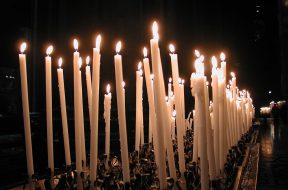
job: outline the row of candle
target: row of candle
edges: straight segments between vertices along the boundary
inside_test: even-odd
[[[238,91],[236,85],[236,78],[233,73],[229,88],[226,88],[226,68],[225,55],[221,53],[221,68],[217,68],[217,61],[215,57],[212,58],[212,91],[213,103],[209,110],[209,93],[206,85],[207,79],[204,73],[204,56],[199,51],[195,51],[197,58],[195,62],[196,72],[191,75],[191,91],[195,99],[195,110],[193,114],[194,127],[193,160],[197,161],[200,156],[201,180],[201,188],[206,189],[209,184],[208,179],[214,180],[223,173],[225,155],[230,147],[236,144],[240,138],[252,124],[253,111],[252,100],[248,92],[244,91]],[[149,60],[147,56],[147,48],[143,49],[144,58],[143,63],[149,106],[149,142],[153,142],[161,190],[167,188],[166,175],[177,179],[172,140],[177,137],[179,170],[183,177],[186,169],[185,164],[184,143],[183,138],[186,128],[191,128],[192,122],[189,115],[185,121],[184,80],[179,78],[178,60],[174,45],[169,45],[171,61],[172,76],[169,80],[167,98],[165,89],[159,44],[158,26],[154,21],[153,26],[153,37],[150,41],[153,74],[151,74]],[[100,73],[100,48],[101,38],[99,34],[96,39],[96,48],[93,48],[93,55],[92,64],[93,68],[92,77],[89,64],[90,58],[86,58],[86,78],[88,105],[89,110],[91,138],[90,147],[90,180],[95,182],[97,174],[98,144],[99,89]],[[74,110],[76,169],[78,173],[86,169],[86,156],[83,109],[82,85],[80,68],[82,64],[82,60],[78,51],[78,41],[74,40],[73,68],[74,84]],[[122,58],[120,54],[121,42],[116,44],[116,54],[114,58],[119,129],[123,178],[123,182],[130,182],[130,177],[126,124],[125,105],[125,93],[122,68]],[[22,94],[28,174],[30,177],[34,173],[31,140],[26,67],[26,60],[24,52],[26,45],[24,42],[21,46],[21,54],[19,54]],[[46,102],[47,126],[48,167],[54,172],[52,110],[51,61],[50,55],[54,47],[48,46],[46,60]],[[142,101],[143,87],[143,79],[142,62],[140,62],[136,74],[136,108],[135,131],[135,151],[139,149],[144,142],[143,109]],[[58,76],[65,154],[66,165],[71,165],[69,138],[66,109],[64,79],[62,66],[62,57],[58,62],[59,66],[57,70]],[[108,85],[104,100],[105,138],[105,153],[109,159],[110,145],[110,120],[111,100],[110,85]],[[166,173],[166,158],[168,162],[169,174]],[[185,185],[181,185],[184,190]]]

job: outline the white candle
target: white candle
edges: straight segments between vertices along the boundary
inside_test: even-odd
[[[168,95],[169,101],[172,96],[172,85],[171,81],[172,83],[172,79],[173,78],[169,77],[168,86]]]
[[[110,85],[108,84],[106,88],[107,95],[106,93],[104,96],[104,117],[106,126],[105,127],[105,153],[107,157],[106,160],[105,165],[108,170],[108,162],[110,158],[110,119],[111,107],[111,103],[112,95],[110,91]]]
[[[158,173],[160,184],[160,189],[165,189],[167,188],[166,173],[166,156],[164,147],[164,138],[163,134],[165,134],[164,129],[165,131],[165,98],[164,100],[165,95],[165,91],[163,91],[165,88],[163,78],[161,60],[158,44],[158,38],[159,40],[158,31],[158,27],[156,22],[154,22],[152,27],[153,31],[153,39],[150,40],[151,53],[153,73],[154,73],[154,89],[155,107],[155,111],[157,119],[157,127],[155,127],[157,131],[156,133],[158,141],[158,146],[155,146],[156,151],[159,151],[159,158]]]
[[[61,67],[62,65],[62,58],[59,58],[58,63],[59,68],[57,69],[58,81],[59,92],[60,100],[61,111],[62,125],[63,134],[64,146],[65,156],[66,166],[70,166],[71,164],[70,148],[69,139],[68,125],[67,118],[66,106],[65,91],[64,83],[63,70]]]
[[[91,186],[95,182],[97,174],[98,151],[98,127],[99,107],[99,91],[100,71],[100,59],[101,55],[100,54],[100,49],[101,37],[99,34],[96,39],[96,48],[93,48],[93,57],[92,88],[92,111],[91,115],[92,121],[91,131],[90,138],[90,180],[92,181]]]
[[[176,110],[173,110],[172,114],[171,123],[171,129],[172,139],[175,139],[175,122],[176,114]]]
[[[32,144],[31,136],[30,119],[29,105],[28,92],[27,78],[26,65],[26,56],[24,52],[26,48],[26,43],[22,43],[20,47],[20,50],[21,54],[19,54],[20,75],[21,79],[21,84],[22,104],[23,114],[24,126],[25,142],[26,152],[27,172],[30,179],[34,173],[33,159]]]
[[[91,116],[92,112],[92,91],[91,76],[91,72],[89,62],[90,64],[90,58],[88,55],[86,58],[86,83],[87,89],[88,105],[89,113],[90,125],[90,129],[92,125],[92,114]]]
[[[47,55],[45,58],[45,72],[46,92],[46,115],[47,139],[48,159],[48,168],[50,168],[53,175],[54,171],[54,161],[53,142],[53,129],[52,102],[52,92],[51,65],[51,59],[50,54],[51,54],[53,50],[53,46],[49,46],[47,49],[46,53]]]
[[[143,115],[142,102],[142,90],[143,80],[141,80],[142,76],[142,69],[141,71],[142,64],[140,61],[138,65],[138,69],[136,72],[136,110],[135,127],[135,150],[139,152],[140,148],[140,143],[142,128],[142,119]]]
[[[79,57],[79,52],[77,52],[78,48],[78,42],[75,38],[73,42],[74,43],[74,47],[75,51],[73,55],[73,63],[74,83],[74,114],[75,134],[75,144],[76,164],[76,169],[78,173],[82,172],[82,166],[81,147],[81,139],[80,120],[80,109],[78,93],[79,89],[79,63],[78,65]]]
[[[176,117],[176,123],[178,148],[179,160],[179,167],[181,174],[181,176],[184,176],[185,168],[185,164],[184,145],[184,139],[183,141],[185,122],[185,118],[183,118],[183,112],[181,104],[182,104],[181,99],[182,98],[180,85],[178,81],[179,80],[178,61],[177,54],[173,53],[175,52],[175,47],[171,44],[170,43],[169,48],[171,53],[170,54],[172,71],[173,83],[174,94],[175,100],[175,106],[177,114]]]
[[[120,137],[121,155],[122,164],[123,176],[123,181],[126,182],[130,182],[130,171],[129,166],[128,147],[127,140],[126,123],[125,104],[124,99],[125,101],[124,93],[122,85],[123,80],[122,63],[122,57],[119,53],[121,48],[121,42],[119,41],[116,46],[116,53],[118,53],[114,56],[115,74],[116,85],[117,99],[118,114],[119,130]]]

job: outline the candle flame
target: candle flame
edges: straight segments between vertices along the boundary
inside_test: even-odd
[[[20,52],[23,53],[25,52],[23,51],[25,51],[27,46],[26,42],[23,42],[20,47]]]
[[[172,115],[174,117],[176,117],[176,110],[173,110]]]
[[[78,44],[79,46],[77,39],[74,39],[73,42],[74,48],[77,52],[78,48]]]
[[[142,67],[142,63],[141,60],[138,64],[138,71],[140,71]]]
[[[212,56],[211,61],[213,68],[216,68],[217,66],[217,58],[214,56]]]
[[[82,64],[82,59],[83,58],[79,57],[78,64],[79,66],[79,70],[81,68]]]
[[[173,54],[175,52],[175,48],[173,44],[170,44],[169,47],[170,52]]]
[[[154,74],[150,74],[150,80],[154,80]]]
[[[158,25],[156,21],[154,21],[152,26],[153,36],[154,39],[159,39],[158,30]]]
[[[197,50],[194,51],[196,57],[200,58],[198,57],[200,57],[200,52]]]
[[[47,48],[46,53],[48,56],[52,53],[53,49],[53,46],[51,45]]]
[[[146,59],[147,56],[147,48],[145,46],[143,49],[143,54]]]
[[[106,91],[108,95],[110,92],[110,88],[111,88],[109,83],[106,87]]]
[[[233,72],[230,73],[232,77],[233,79],[235,77],[235,73]]]
[[[58,64],[59,68],[61,68],[63,61],[61,56],[58,60]]]
[[[99,52],[100,51],[101,37],[100,33],[96,38],[96,48]]]
[[[170,76],[169,78],[169,83],[173,82],[172,81],[172,78]]]
[[[121,41],[118,41],[116,45],[116,53],[118,54],[120,52],[122,44],[121,45]]]
[[[124,81],[122,81],[122,87],[125,88],[125,84],[126,85]]]
[[[87,56],[86,59],[86,65],[89,65],[90,61],[90,56]]]
[[[226,56],[225,55],[223,52],[221,52],[220,57],[221,61],[225,61]]]

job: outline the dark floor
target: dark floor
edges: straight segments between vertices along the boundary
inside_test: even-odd
[[[267,119],[261,127],[258,141],[261,143],[260,150],[259,168],[257,190],[267,189],[283,189],[288,190],[288,125],[283,123],[282,121],[275,120],[271,119]]]

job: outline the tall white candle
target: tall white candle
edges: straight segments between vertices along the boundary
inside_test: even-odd
[[[97,173],[98,151],[98,127],[99,107],[99,91],[100,71],[100,56],[101,58],[100,51],[101,35],[98,35],[96,39],[96,48],[93,48],[93,57],[92,88],[92,114],[91,112],[92,122],[90,138],[90,179],[92,182],[91,186],[93,183],[96,179]]]
[[[142,68],[142,64],[140,61],[138,65],[138,69],[136,72],[136,110],[135,127],[135,150],[139,152],[140,148],[140,143],[142,128],[142,118],[143,114],[142,103],[142,90],[143,80],[141,80],[142,75],[141,66]]]
[[[50,54],[51,54],[53,50],[53,46],[49,46],[47,49],[46,53],[47,55],[45,58],[45,72],[46,92],[46,115],[47,139],[48,159],[48,168],[50,168],[52,173],[54,172],[54,161],[53,142],[53,129],[52,102],[52,88],[51,69],[51,59]]]
[[[116,85],[117,99],[118,114],[119,130],[120,137],[121,155],[122,164],[123,176],[123,181],[126,182],[130,182],[130,175],[129,164],[128,149],[127,138],[126,123],[125,104],[125,100],[124,93],[122,85],[123,80],[122,63],[122,57],[119,53],[121,49],[121,42],[119,41],[116,46],[116,53],[118,53],[114,56],[115,74]]]
[[[108,162],[110,158],[110,121],[111,103],[112,95],[110,91],[110,85],[108,84],[106,88],[107,95],[106,93],[104,96],[104,117],[106,126],[105,127],[105,153],[107,157],[106,160],[105,165],[108,170]]]
[[[62,58],[59,58],[58,63],[59,68],[57,69],[58,81],[59,92],[60,100],[61,111],[62,125],[63,134],[64,146],[65,156],[66,166],[70,166],[71,164],[70,148],[69,139],[68,125],[67,118],[66,106],[65,89],[64,84],[63,69],[61,68],[62,64]]]
[[[152,27],[153,31],[153,39],[150,40],[151,53],[153,73],[154,73],[154,91],[155,105],[155,109],[157,120],[157,127],[155,127],[157,131],[156,133],[158,141],[158,146],[155,146],[155,149],[158,149],[159,153],[159,158],[158,173],[160,184],[160,189],[165,189],[167,188],[166,173],[166,156],[164,146],[165,148],[164,141],[164,136],[163,136],[165,128],[165,123],[164,125],[165,119],[165,98],[164,100],[165,95],[165,91],[162,91],[165,89],[162,72],[161,58],[160,55],[158,43],[159,38],[158,33],[158,26],[156,22],[154,22]]]
[[[90,129],[92,125],[92,114],[91,116],[92,112],[92,91],[91,76],[91,72],[89,62],[90,64],[90,58],[88,55],[86,58],[86,83],[87,89],[88,105],[89,113]]]
[[[76,169],[78,173],[82,172],[82,168],[81,145],[81,139],[80,120],[80,109],[78,93],[79,89],[79,63],[78,65],[79,57],[79,52],[77,52],[78,48],[78,42],[75,38],[73,42],[74,43],[74,47],[75,51],[73,54],[73,61],[74,89],[74,114],[75,134],[75,144],[76,164]]]
[[[26,65],[26,56],[24,52],[27,46],[25,42],[21,44],[20,49],[19,59],[20,71],[21,84],[22,104],[23,114],[24,126],[25,142],[26,152],[27,172],[30,179],[34,173],[33,157],[31,136],[30,119],[29,105],[28,92],[27,78]]]

